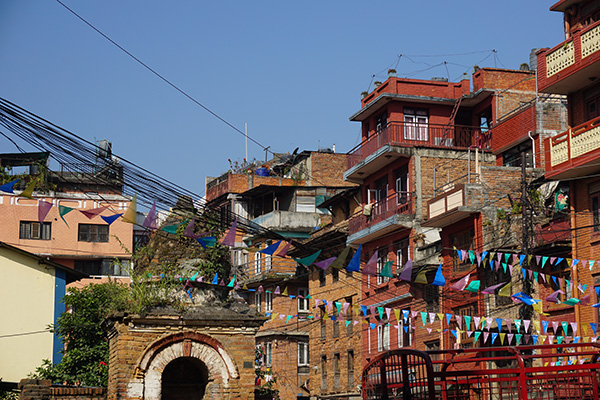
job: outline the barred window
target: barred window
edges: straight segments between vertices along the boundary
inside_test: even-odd
[[[51,240],[51,222],[45,222],[41,224],[38,222],[21,221],[19,235],[20,239],[46,240]]]
[[[109,242],[109,225],[82,224],[79,224],[78,233],[78,241],[83,242]]]

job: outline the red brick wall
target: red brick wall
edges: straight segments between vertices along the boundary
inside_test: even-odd
[[[528,77],[535,77],[535,71],[525,71],[504,69],[488,68],[483,68],[473,74],[473,92],[476,92],[481,89],[508,89],[522,91],[527,91],[535,93],[535,79],[523,80]]]
[[[495,154],[497,154],[510,148],[526,139],[529,140],[528,136],[528,132],[532,131],[535,135],[536,127],[536,109],[533,104],[508,119],[501,122],[495,126],[492,131],[492,147]]]
[[[107,389],[98,387],[64,386],[52,386],[51,380],[24,379],[19,382],[20,395],[20,399],[25,400],[105,400]]]

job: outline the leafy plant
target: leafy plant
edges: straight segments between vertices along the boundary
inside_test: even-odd
[[[259,398],[267,398],[275,400],[280,400],[279,391],[276,387],[277,381],[277,377],[269,366],[263,369],[262,361],[264,357],[264,351],[260,345],[255,348],[255,372],[256,382],[255,395]]]

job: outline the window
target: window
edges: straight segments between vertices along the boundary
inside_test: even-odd
[[[298,342],[298,372],[309,373],[309,344],[306,342]]]
[[[405,208],[409,200],[409,182],[408,167],[404,165],[403,167],[395,171],[395,179],[396,189],[397,205]]]
[[[320,327],[320,334],[321,340],[326,340],[327,337],[326,332],[326,322],[324,318],[325,314],[323,307],[321,310]]]
[[[339,270],[336,268],[330,268],[332,277],[334,283],[339,281]]]
[[[336,315],[336,310],[333,310],[333,314],[335,318],[335,320],[332,320],[332,324],[333,332],[332,337],[336,338],[340,336],[339,323],[340,314]]]
[[[472,250],[474,245],[474,228],[468,228],[451,235],[450,236],[450,244],[460,250]],[[459,258],[455,252],[453,252],[453,271],[463,271],[471,268],[472,264],[468,261],[463,262]]]
[[[433,351],[440,350],[440,340],[435,340],[433,341],[425,342],[426,350],[427,351]],[[441,354],[430,354],[430,357],[432,361],[437,361],[442,359],[442,358]],[[441,364],[435,364],[433,365],[434,371],[439,372],[441,371]]]
[[[454,314],[460,316],[464,319],[464,316],[473,316],[478,315],[477,303],[473,303],[459,308],[454,309]],[[474,344],[474,334],[470,338],[466,331],[462,331],[459,337],[459,342],[457,341],[460,345],[461,348],[472,348]],[[451,322],[451,329],[457,329],[457,325],[456,322]],[[454,335],[450,335],[452,341],[454,339]]]
[[[352,350],[348,350],[347,355],[347,364],[348,382],[347,386],[350,388],[354,388],[354,351]]]
[[[273,310],[273,294],[270,292],[265,292],[265,312],[267,313],[271,313]]]
[[[83,242],[109,242],[109,225],[80,224],[79,223],[78,241]]]
[[[376,280],[377,278],[377,284],[379,285],[389,281],[389,277],[384,277],[379,275],[382,271],[385,264],[388,260],[388,252],[387,247],[379,250],[378,254],[377,263],[377,275]]]
[[[321,390],[326,390],[327,388],[327,358],[324,354],[321,357]]]
[[[264,343],[264,366],[269,367],[273,366],[272,365],[272,342],[268,342]]]
[[[261,274],[262,254],[263,253],[256,252],[254,256],[254,271],[257,275]]]
[[[45,240],[51,240],[51,222],[45,222],[41,225],[39,222],[35,222],[21,221],[20,226],[19,238],[22,239]]]
[[[309,299],[305,298],[309,295],[307,288],[299,288],[298,291],[298,312],[308,312],[309,310]]]
[[[533,167],[533,154],[531,141],[527,140],[527,141],[513,147],[506,151],[502,153],[502,161],[504,166],[521,167],[522,161],[522,154],[525,153],[526,167]]]
[[[261,311],[261,293],[259,293],[255,292],[254,301],[256,311],[259,312]]]
[[[396,262],[397,274],[400,274],[405,264],[408,260],[409,248],[409,239],[404,239],[395,243],[394,246],[396,253]]]
[[[376,133],[378,134],[384,130],[386,127],[387,129],[388,119],[387,112],[376,117]]]
[[[103,259],[89,259],[75,260],[74,265],[74,269],[89,275],[100,276],[128,276],[128,260],[119,261],[114,259],[105,258]]]
[[[426,305],[426,311],[429,312],[434,312],[434,313],[439,311],[439,287],[432,285],[425,285],[424,290],[424,298]]]
[[[340,354],[335,352],[333,361],[334,367],[334,388],[340,388],[341,386],[341,382],[340,377],[341,373],[340,368]]]
[[[321,287],[326,285],[326,272],[323,270],[319,268],[318,273],[319,271],[319,283]]]
[[[352,297],[348,297],[344,299],[347,301],[345,302],[349,303],[348,309],[345,317],[347,321],[351,321],[348,325],[347,323],[346,332],[347,336],[351,336],[353,332],[353,328],[352,307]]]
[[[404,109],[404,139],[411,140],[424,141],[428,140],[428,112],[424,110]]]
[[[398,334],[398,348],[410,347],[411,343],[411,333],[412,329],[411,324],[411,318],[409,317],[405,319],[402,317],[399,323]]]
[[[378,350],[379,352],[384,351],[386,351],[390,349],[390,325],[386,323],[387,324],[379,325],[377,326],[378,340]]]

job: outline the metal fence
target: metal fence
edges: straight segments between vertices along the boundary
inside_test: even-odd
[[[413,400],[572,400],[599,400],[599,364],[600,346],[594,343],[572,344],[444,350],[425,352],[403,349],[386,353],[369,363],[363,373],[363,398],[371,400],[390,400],[394,399]],[[440,359],[432,361],[431,356]]]

